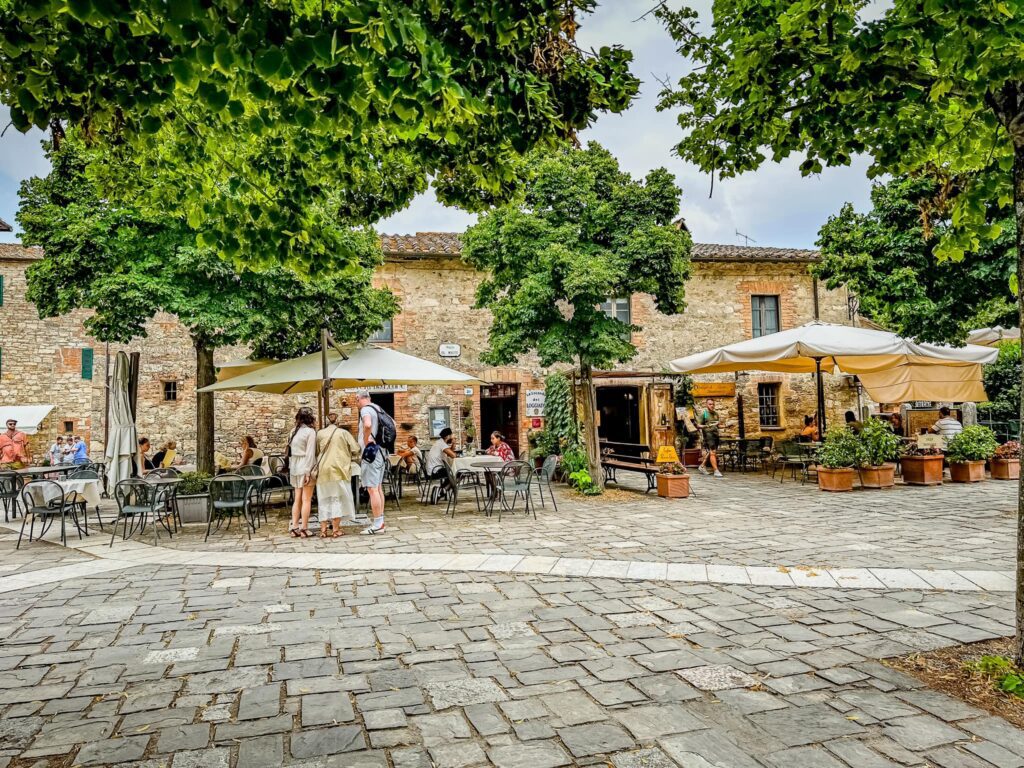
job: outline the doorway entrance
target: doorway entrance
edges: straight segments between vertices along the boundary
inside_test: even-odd
[[[480,444],[485,448],[490,446],[490,433],[499,430],[517,457],[519,456],[519,385],[502,383],[481,386],[481,423]]]
[[[377,405],[393,419],[395,418],[395,396],[393,392],[383,392],[381,393],[371,392],[370,395],[371,402]]]
[[[596,391],[596,403],[600,416],[599,437],[603,442],[640,444],[640,397],[639,388],[635,386],[597,386]]]

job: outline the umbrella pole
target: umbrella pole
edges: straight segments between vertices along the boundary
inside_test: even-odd
[[[816,381],[817,411],[819,434],[823,440],[827,429],[825,414],[824,397],[824,391],[821,367],[821,358],[814,358],[816,371],[815,373]]]
[[[321,392],[322,408],[320,416],[320,424],[321,428],[326,427],[327,421],[327,417],[330,412],[330,389],[331,385],[328,376],[327,347],[329,336],[326,326],[321,328],[321,356],[322,378]]]

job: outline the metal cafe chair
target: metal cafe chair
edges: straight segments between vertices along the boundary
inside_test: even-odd
[[[111,548],[116,537],[118,523],[122,524],[122,540],[127,539],[137,531],[144,532],[147,522],[151,517],[154,528],[154,544],[158,538],[158,525],[162,523],[170,536],[171,530],[167,520],[167,487],[155,485],[138,478],[130,478],[118,482],[114,490],[114,497],[118,507],[118,515],[114,522],[110,544]]]
[[[5,522],[9,522],[11,517],[16,518],[18,514],[20,497],[23,484],[23,478],[17,472],[5,470],[0,472],[0,502],[4,510]]]
[[[58,516],[61,522],[61,543],[66,547],[66,518],[71,515],[80,539],[82,538],[82,529],[78,522],[74,506],[67,503],[63,488],[55,481],[42,479],[26,483],[22,488],[22,502],[24,506],[24,516],[16,548],[20,548],[25,526],[31,520],[29,527],[29,542],[33,541],[36,518],[42,518],[42,526],[38,537],[42,538]]]
[[[215,519],[218,531],[226,518],[225,532],[229,527],[234,517],[240,517],[245,521],[247,535],[250,540],[255,527],[252,517],[251,505],[254,495],[250,492],[254,486],[243,477],[237,474],[223,474],[212,479],[209,488],[209,510],[207,530],[205,540],[209,538]]]

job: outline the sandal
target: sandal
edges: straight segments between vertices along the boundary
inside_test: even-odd
[[[334,530],[329,537],[330,538],[339,538],[345,535],[343,531],[339,529],[338,530]]]
[[[298,536],[301,538],[310,538],[311,536],[310,532],[306,529],[298,530]]]
[[[289,534],[294,538],[300,538],[299,528],[289,528]]]
[[[332,538],[332,536],[327,529],[322,529],[316,534],[317,538],[325,539]]]

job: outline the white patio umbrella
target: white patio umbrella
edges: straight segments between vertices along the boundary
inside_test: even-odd
[[[970,332],[967,339],[968,343],[987,346],[992,346],[1004,341],[1015,340],[1020,340],[1020,329],[1016,327],[1010,328],[1005,328],[1001,326],[993,326],[995,327],[977,329]]]
[[[859,379],[867,394],[877,403],[901,403],[913,401],[963,402],[985,402],[988,398],[984,389],[981,364],[965,365],[921,365],[913,364],[898,366],[884,371],[860,374]]]
[[[118,352],[115,358],[112,377],[110,384],[107,443],[105,447],[108,487],[111,495],[119,481],[131,476],[131,462],[138,449],[135,425],[132,416],[129,401],[129,358],[124,352]]]
[[[390,349],[368,345],[349,344],[327,350],[325,357],[319,352],[264,367],[209,385],[199,391],[256,391],[284,394],[320,392],[324,379],[329,380],[333,390],[394,384],[417,385],[436,385],[471,384],[480,381],[474,377],[436,363]]]
[[[888,331],[819,322],[815,321],[795,328],[739,342],[674,360],[669,363],[671,370],[682,373],[714,373],[753,370],[817,374],[818,423],[823,433],[825,429],[823,381],[821,371],[854,374],[868,374],[881,372],[903,365],[920,365],[965,366],[993,362],[997,356],[997,350],[973,345],[957,348],[941,345],[917,343]]]
[[[276,361],[267,359],[258,359],[254,360],[246,359],[234,360],[215,366],[217,370],[217,382],[225,381],[232,378],[275,364]]]

